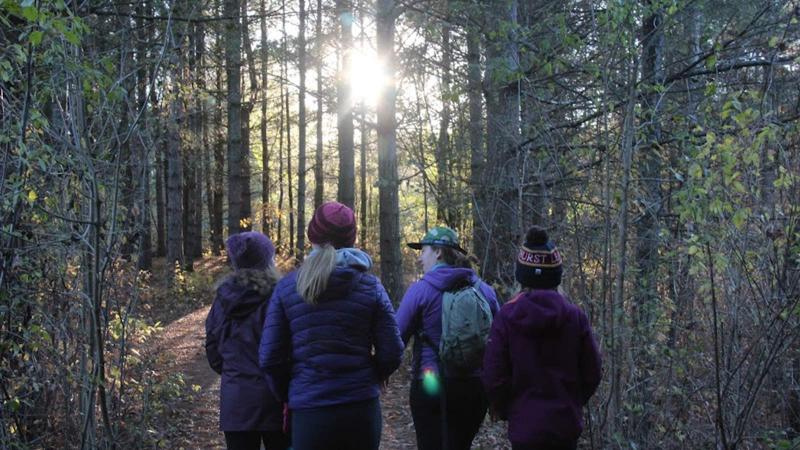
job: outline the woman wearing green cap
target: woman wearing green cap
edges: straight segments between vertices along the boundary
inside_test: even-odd
[[[488,323],[499,309],[495,291],[477,276],[464,249],[459,246],[457,233],[448,227],[435,227],[428,231],[420,242],[408,243],[409,247],[422,251],[418,259],[424,271],[423,278],[411,285],[402,300],[397,313],[397,321],[405,344],[415,335],[410,403],[419,449],[468,450],[483,421],[488,405],[480,380],[480,359],[474,367],[467,364],[455,371],[449,361],[443,361],[443,342],[452,342],[443,337],[443,317],[451,317],[449,312],[443,316],[443,302],[450,304],[452,299],[475,301],[479,315],[484,310]],[[482,357],[482,342],[480,352]]]

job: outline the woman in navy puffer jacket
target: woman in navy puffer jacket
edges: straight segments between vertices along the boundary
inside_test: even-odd
[[[339,203],[329,201],[317,209],[308,226],[308,234],[313,250],[298,270],[289,274],[278,283],[272,296],[259,350],[260,362],[272,390],[280,398],[288,401],[291,412],[292,445],[295,450],[320,449],[378,449],[381,431],[380,386],[398,367],[402,359],[403,346],[388,295],[378,279],[368,272],[372,265],[370,257],[363,251],[353,248],[356,234],[356,224],[353,210]]]
[[[279,277],[273,263],[274,246],[266,236],[257,232],[245,232],[233,235],[226,240],[226,248],[234,271],[219,284],[216,297],[206,321],[206,352],[209,363],[213,370],[222,375],[220,390],[220,429],[224,431],[228,449],[260,449],[262,440],[267,450],[282,450],[289,447],[288,437],[282,430],[282,405],[270,392],[258,364],[258,347],[267,310],[268,300]]]

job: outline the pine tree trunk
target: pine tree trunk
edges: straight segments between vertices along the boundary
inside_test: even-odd
[[[162,118],[160,114],[154,113],[157,139],[154,140],[156,156],[155,155],[156,168],[156,255],[160,257],[166,256],[166,191],[165,187],[166,183],[166,163],[167,139],[161,135],[166,129],[162,124]],[[156,101],[156,97],[154,95],[152,100],[155,105]],[[158,110],[154,107],[154,112]]]
[[[305,0],[299,0],[299,25],[298,48],[298,64],[300,83],[298,97],[298,173],[297,210],[297,237],[296,246],[297,250],[296,255],[298,260],[302,261],[305,249],[305,222],[306,178],[305,174],[306,168],[306,111],[305,104],[306,82],[306,50],[305,33],[306,15]]]
[[[270,202],[270,150],[267,135],[267,116],[268,110],[267,106],[268,66],[268,47],[265,0],[260,0],[259,12],[261,16],[260,20],[261,46],[260,52],[261,56],[261,79],[263,92],[260,100],[261,110],[260,126],[262,154],[262,231],[265,235],[270,236],[271,230],[271,218],[272,212],[269,206]]]
[[[486,213],[489,240],[484,265],[486,279],[497,281],[509,288],[513,283],[513,259],[508,256],[513,255],[519,240],[518,186],[520,181],[518,176],[519,110],[518,82],[510,76],[518,70],[518,60],[517,49],[512,36],[507,33],[490,33],[487,37],[486,79],[489,85],[487,89],[487,140],[489,160],[487,165],[488,173],[484,178],[490,181]],[[505,29],[516,23],[517,1],[498,0],[493,2],[489,30]]]
[[[450,25],[448,20],[443,20],[442,25],[442,46],[441,51],[442,59],[441,63],[442,67],[440,94],[442,105],[435,156],[437,169],[436,187],[437,195],[437,221],[453,227],[453,218],[451,213],[452,201],[449,185],[450,180],[453,175],[450,166],[450,137],[449,132],[451,117],[450,105],[451,73]],[[446,16],[448,7],[447,0],[444,0],[444,7]]]
[[[289,255],[295,255],[295,227],[294,195],[292,170],[291,133],[290,106],[290,95],[288,85],[285,92],[286,134],[286,155],[287,177],[288,200],[289,216]]]
[[[360,205],[359,214],[361,223],[360,228],[360,237],[359,244],[362,248],[366,248],[367,240],[367,220],[368,216],[367,207],[367,166],[366,162],[367,144],[369,133],[366,122],[366,105],[362,99],[360,106]],[[362,53],[364,50],[364,13],[362,12],[359,17],[360,23],[360,46]]]
[[[341,63],[339,69],[337,83],[337,112],[338,134],[339,166],[338,191],[337,196],[338,201],[352,208],[355,206],[354,136],[351,79],[351,57],[353,40],[352,33],[352,6],[349,0],[336,0],[336,13],[339,20]]]
[[[322,31],[322,0],[317,0],[316,11],[316,49],[315,53],[316,59],[316,76],[317,84],[316,88],[317,98],[316,139],[315,166],[314,171],[315,184],[314,201],[314,207],[315,211],[323,202],[324,192],[323,159],[323,136],[322,132],[323,110],[323,98],[322,75],[323,55],[322,50],[323,46]]]
[[[227,121],[228,197],[228,235],[238,233],[241,229],[241,222],[244,217],[242,193],[244,186],[243,174],[244,154],[241,134],[242,130],[241,83],[241,40],[240,7],[239,0],[224,0],[224,15],[228,18],[225,23],[225,34],[224,38],[226,75],[227,81]]]
[[[663,59],[664,43],[662,12],[646,0],[645,7],[650,10],[650,15],[644,19],[642,27],[642,73],[641,85],[643,90],[640,123],[642,142],[637,146],[635,162],[639,180],[637,204],[645,209],[635,224],[636,241],[635,258],[638,271],[635,279],[632,323],[633,339],[639,342],[649,342],[653,339],[652,326],[655,317],[654,310],[659,301],[658,281],[660,262],[659,254],[662,206],[660,141],[661,133],[661,101],[659,87],[664,81]],[[650,346],[634,346],[640,353],[635,356],[643,369],[635,372],[633,383],[636,388],[633,392],[634,403],[644,405],[651,399],[654,387],[647,369],[652,367],[655,356],[648,351]],[[645,414],[632,417],[632,436],[647,436],[651,422]]]
[[[486,156],[483,137],[484,129],[483,119],[480,41],[480,33],[476,25],[468,23],[467,28],[467,83],[469,110],[470,169],[470,183],[472,198],[472,250],[482,263],[485,257],[486,241],[488,237],[483,217],[485,205],[483,199],[484,182],[482,177]]]
[[[195,101],[196,125],[195,136],[199,153],[195,159],[195,188],[192,203],[192,210],[194,215],[192,223],[193,231],[192,251],[195,258],[202,258],[203,228],[202,204],[203,194],[201,155],[206,152],[206,142],[203,138],[206,119],[206,110],[202,98],[198,95]],[[205,31],[203,22],[198,22],[195,26],[195,51],[198,67],[194,76],[198,93],[203,89],[205,77],[203,69],[205,65]]]
[[[250,121],[251,103],[244,104],[241,111],[242,123],[242,128],[241,132],[242,140],[241,183],[241,196],[242,200],[241,205],[241,231],[250,231],[252,228],[252,198],[250,182],[251,177],[250,162]]]
[[[171,268],[177,263],[182,267],[184,262],[183,247],[183,213],[182,209],[183,193],[182,178],[181,145],[179,122],[183,114],[179,97],[179,90],[177,84],[180,77],[173,75],[173,81],[174,85],[171,93],[167,140],[167,153],[166,157],[167,165],[167,230],[166,234],[167,244],[167,274],[169,282],[173,282],[174,272]]]
[[[360,192],[360,208],[359,213],[361,222],[360,239],[359,243],[363,248],[366,244],[367,236],[367,216],[368,218],[367,203],[368,198],[367,189],[367,143],[369,136],[366,123],[366,116],[365,112],[366,108],[362,103],[360,114]]]
[[[137,109],[142,110],[139,127],[137,149],[139,162],[136,177],[138,181],[136,196],[136,203],[140,212],[137,226],[139,230],[138,249],[139,247],[138,266],[139,270],[149,270],[152,266],[152,255],[150,205],[150,150],[145,142],[153,142],[144,136],[148,127],[147,104],[148,100],[147,87],[148,82],[147,57],[147,50],[145,44],[148,38],[146,28],[146,23],[144,19],[137,19],[137,25],[139,32],[136,50],[137,72]],[[150,14],[150,1],[138,3],[137,13],[141,18]]]
[[[396,138],[396,88],[393,81],[389,81],[382,88],[377,107],[377,120],[379,171],[379,195],[381,279],[390,297],[395,303],[399,302],[403,292],[402,269],[402,256],[400,250],[400,238],[397,159]],[[376,0],[376,29],[378,55],[385,63],[387,80],[394,80],[395,70],[395,52],[394,48],[395,26],[395,0]]]
[[[224,213],[223,209],[225,178],[225,162],[226,158],[225,141],[221,132],[215,132],[214,143],[213,196],[212,242],[212,251],[218,256],[224,249],[223,239],[224,231]],[[214,121],[217,128],[222,128],[223,124],[222,114],[223,110],[223,106],[221,102],[215,106]],[[218,70],[217,77],[217,88],[218,92],[222,92],[222,75]]]

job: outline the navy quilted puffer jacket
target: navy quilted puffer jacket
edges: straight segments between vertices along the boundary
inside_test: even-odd
[[[330,277],[326,291],[319,297],[317,305],[308,305],[296,291],[296,271],[288,274],[275,287],[270,303],[259,348],[259,361],[272,391],[280,399],[287,400],[291,409],[311,408],[362,401],[378,397],[380,392],[379,384],[397,369],[401,361],[403,349],[392,305],[384,288],[374,275],[367,273],[372,261],[365,253],[355,249],[339,249],[337,253],[337,265]]]

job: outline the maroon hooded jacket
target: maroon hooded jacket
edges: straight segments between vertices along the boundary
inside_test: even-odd
[[[493,322],[484,359],[482,379],[493,409],[500,417],[509,421],[508,430],[510,441],[516,445],[575,447],[582,430],[582,408],[597,389],[601,378],[601,358],[587,317],[580,309],[555,290],[538,290],[522,291],[501,307]]]

